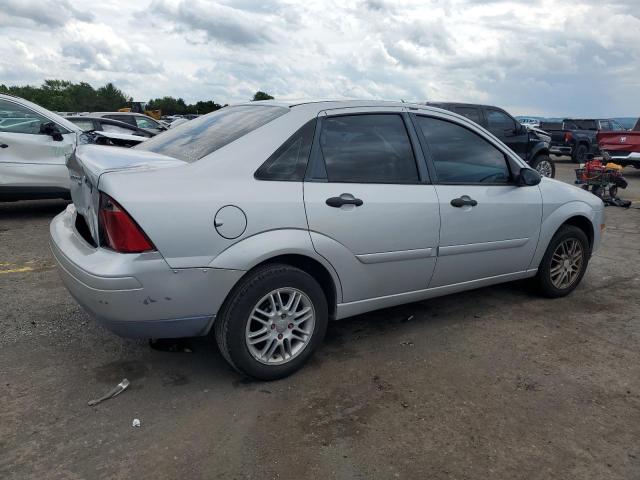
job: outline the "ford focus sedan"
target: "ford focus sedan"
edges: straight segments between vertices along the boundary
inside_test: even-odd
[[[543,178],[501,142],[477,124],[457,114],[424,105],[363,101],[287,104],[270,101],[230,106],[179,126],[129,150],[82,145],[68,161],[73,202],[50,226],[51,246],[63,280],[73,297],[100,322],[119,335],[151,338],[213,335],[225,359],[240,372],[265,380],[287,376],[302,366],[322,342],[329,321],[378,309],[508,281],[531,278],[546,297],[566,296],[580,283],[592,254],[598,247],[604,225],[602,200],[574,186]]]

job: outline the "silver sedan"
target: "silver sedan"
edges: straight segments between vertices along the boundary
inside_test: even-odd
[[[490,133],[460,115],[423,105],[370,101],[299,103],[255,102],[227,107],[167,131],[130,150],[81,145],[69,161],[73,204],[51,222],[51,246],[63,280],[73,297],[99,321],[120,335],[157,338],[214,335],[223,355],[235,369],[262,380],[284,377],[302,366],[321,343],[329,320],[507,281],[532,278],[542,294],[552,298],[567,295],[580,283],[591,255],[599,245],[604,222],[602,201],[591,194],[573,186],[542,177]]]

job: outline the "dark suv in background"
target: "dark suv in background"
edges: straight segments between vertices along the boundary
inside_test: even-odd
[[[508,113],[499,107],[474,104],[443,102],[428,102],[428,105],[448,110],[461,115],[477,123],[489,131],[503,142],[542,175],[553,178],[555,174],[555,165],[549,155],[549,147],[550,137],[539,131],[529,129],[522,125]]]

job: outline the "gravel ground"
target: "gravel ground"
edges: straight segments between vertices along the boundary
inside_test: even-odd
[[[640,209],[607,208],[607,232],[601,249],[594,257],[580,287],[569,297],[552,301],[536,297],[523,282],[497,286],[371,313],[331,324],[325,344],[306,368],[288,379],[267,383],[252,382],[230,370],[213,345],[202,339],[189,340],[175,352],[152,349],[147,342],[121,339],[102,329],[76,305],[58,279],[47,244],[48,222],[66,205],[63,201],[0,204],[0,479],[294,478],[567,479],[639,479],[640,467]],[[126,376],[132,386],[119,397],[88,408],[87,401],[107,391]],[[622,195],[640,202],[640,171],[626,170],[631,186]],[[558,177],[571,182],[573,165],[559,163]],[[140,429],[130,426],[135,417],[142,421]]]

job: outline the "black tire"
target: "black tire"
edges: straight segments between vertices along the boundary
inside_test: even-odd
[[[588,239],[585,233],[578,227],[571,225],[563,225],[558,230],[552,239],[539,266],[535,280],[541,294],[549,298],[556,298],[565,296],[572,292],[579,284],[585,274],[590,256],[590,247]],[[570,239],[576,240],[581,244],[582,250],[582,260],[581,269],[573,282],[567,288],[559,288],[554,285],[551,279],[551,265],[553,255],[559,245]]]
[[[588,153],[588,149],[587,145],[581,143],[576,146],[573,150],[572,155],[572,162],[577,164],[582,163],[584,163],[586,159],[586,154]]]
[[[551,159],[548,155],[544,154],[540,154],[534,158],[534,159],[531,163],[531,167],[535,169],[544,176],[551,178],[555,178],[555,161]],[[543,169],[538,167],[543,167],[546,163],[550,168],[550,174],[544,174],[541,170],[549,171],[547,168]]]
[[[288,376],[303,366],[322,342],[325,336],[328,320],[328,309],[327,300],[321,287],[313,277],[300,269],[284,264],[270,264],[258,268],[245,276],[229,295],[222,307],[214,325],[214,332],[217,344],[224,358],[239,372],[260,380],[274,380]],[[277,365],[268,365],[257,360],[250,352],[245,339],[245,330],[251,313],[260,299],[275,289],[290,287],[305,293],[312,303],[316,316],[313,331],[304,349],[286,363]]]

